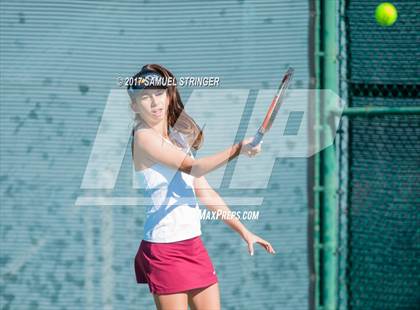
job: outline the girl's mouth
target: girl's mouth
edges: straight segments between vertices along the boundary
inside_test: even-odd
[[[156,117],[160,117],[161,116],[163,112],[163,108],[159,108],[161,109],[152,110],[152,114]]]

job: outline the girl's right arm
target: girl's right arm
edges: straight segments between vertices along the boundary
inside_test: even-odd
[[[135,142],[142,155],[146,156],[151,160],[186,173],[198,178],[218,168],[236,157],[241,153],[245,153],[250,155],[258,153],[261,147],[260,144],[253,148],[249,144],[253,138],[249,138],[231,146],[224,150],[216,154],[197,159],[191,157],[165,140],[158,134],[150,130],[140,130],[135,132]]]

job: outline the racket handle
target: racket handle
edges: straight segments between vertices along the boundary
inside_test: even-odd
[[[256,146],[262,141],[264,134],[259,131],[258,131],[254,137],[253,141],[250,143],[252,147],[255,147]]]

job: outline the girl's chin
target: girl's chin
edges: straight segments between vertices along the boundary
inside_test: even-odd
[[[151,117],[154,119],[162,119],[164,116],[165,115],[163,111],[162,111],[158,113],[151,113]]]

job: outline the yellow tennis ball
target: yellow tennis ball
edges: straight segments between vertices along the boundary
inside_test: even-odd
[[[385,26],[389,26],[393,25],[396,21],[398,17],[397,9],[396,9],[394,5],[388,2],[385,2],[378,5],[375,12],[375,16],[376,20],[380,25]]]

